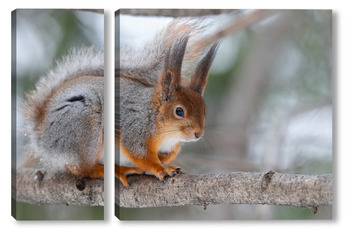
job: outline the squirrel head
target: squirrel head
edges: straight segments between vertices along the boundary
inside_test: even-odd
[[[180,141],[184,142],[189,141],[195,141],[201,138],[204,134],[204,130],[206,111],[205,103],[202,96],[204,92],[207,82],[210,67],[215,56],[218,45],[217,42],[213,45],[199,63],[191,77],[189,85],[185,86],[181,86],[181,76],[182,62],[184,57],[189,36],[185,35],[175,43],[168,51],[165,61],[164,69],[159,79],[154,102],[158,113],[158,130],[160,134],[164,134],[165,138],[176,138]]]

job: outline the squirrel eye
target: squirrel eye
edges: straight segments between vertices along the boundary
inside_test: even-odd
[[[175,111],[176,115],[182,117],[186,116],[185,115],[184,111],[181,107],[177,107]]]

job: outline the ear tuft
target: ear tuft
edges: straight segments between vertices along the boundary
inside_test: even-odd
[[[173,92],[172,83],[173,78],[173,74],[169,71],[165,74],[164,79],[163,81],[162,79],[162,86],[161,84],[162,90],[162,92],[163,96],[162,96],[166,101],[170,100],[171,96]]]
[[[164,69],[162,74],[160,78],[160,84],[162,92],[162,97],[166,100],[170,99],[174,91],[179,89],[181,86],[181,76],[182,62],[184,57],[189,36],[190,35],[186,34],[178,40],[170,47],[166,56]]]
[[[203,94],[207,83],[209,71],[215,56],[218,47],[218,43],[217,42],[212,45],[212,46],[207,53],[199,63],[194,73],[191,78],[190,87],[193,90],[201,94]]]

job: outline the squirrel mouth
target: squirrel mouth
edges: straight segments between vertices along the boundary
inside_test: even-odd
[[[200,139],[202,138],[200,137],[198,138],[185,138],[184,137],[183,142],[194,142],[199,140]]]

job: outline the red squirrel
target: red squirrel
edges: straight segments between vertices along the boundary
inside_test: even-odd
[[[209,70],[215,56],[218,44],[214,43],[199,62],[189,80],[182,74],[183,62],[189,59],[199,58],[206,47],[201,47],[201,43],[194,39],[192,35],[200,32],[194,23],[188,23],[175,20],[170,24],[139,52],[129,49],[120,51],[120,64],[116,72],[116,88],[116,105],[120,105],[116,109],[116,148],[121,153],[116,155],[119,159],[115,174],[125,186],[129,184],[126,177],[127,174],[135,173],[140,174],[146,172],[152,173],[161,180],[167,175],[172,176],[180,172],[180,168],[171,164],[178,154],[182,143],[196,141],[203,137],[206,112],[205,102],[202,96],[207,83]]]

